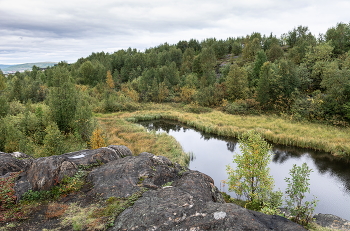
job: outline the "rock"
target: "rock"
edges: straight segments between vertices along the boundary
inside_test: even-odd
[[[6,175],[7,173],[12,172],[26,171],[30,166],[33,160],[28,156],[26,155],[22,155],[15,153],[16,154],[8,153],[2,153],[4,152],[0,153],[0,176]],[[17,159],[20,158],[20,157],[26,159]]]
[[[323,227],[326,227],[331,229],[344,230],[350,230],[350,221],[346,220],[334,215],[328,214],[319,214],[321,213],[314,215],[315,222],[319,225]]]
[[[272,216],[248,210],[241,207],[235,204],[223,203],[216,203],[212,201],[204,201],[193,192],[185,190],[175,187],[146,191],[143,195],[133,206],[127,209],[116,218],[115,225],[111,230],[185,230],[262,230],[305,230],[303,227],[284,218],[279,216]]]
[[[62,156],[66,158],[71,162],[73,162],[78,165],[89,165],[99,163],[107,163],[113,160],[119,159],[124,157],[127,156],[132,156],[132,152],[126,146],[118,145],[110,145],[110,146],[92,150],[85,150],[74,152],[63,154]]]
[[[64,177],[70,177],[75,175],[78,170],[78,165],[89,165],[99,163],[107,163],[113,160],[119,159],[125,156],[131,156],[132,154],[130,150],[125,146],[111,145],[112,146],[91,150],[84,150],[76,152],[67,153],[59,156],[55,156],[43,157],[33,160],[27,168],[17,168],[18,171],[22,170],[24,172],[20,174],[15,186],[16,195],[19,200],[26,191],[31,190],[37,191],[47,190],[61,182]],[[6,161],[10,163],[16,160],[13,159]]]
[[[183,174],[182,178],[172,184],[172,186],[177,187],[185,191],[190,192],[195,197],[202,201],[210,201],[224,203],[224,200],[221,194],[216,187],[212,178],[207,175],[197,171],[188,171]]]
[[[66,176],[70,177],[74,175],[78,171],[76,164],[72,162],[66,161],[63,156],[51,156],[47,157],[42,157],[34,160],[28,170],[20,174],[19,178],[16,183],[15,187],[16,193],[17,198],[20,199],[25,192],[29,190],[39,191],[44,190],[48,190],[55,185],[56,185]]]
[[[15,171],[19,170],[23,171],[19,176],[15,185],[16,194],[18,199],[28,190],[47,190],[59,182],[66,176],[73,176],[78,170],[78,165],[89,165],[96,166],[88,174],[86,180],[90,187],[85,187],[81,195],[88,201],[92,199],[98,201],[112,197],[127,197],[144,189],[148,189],[133,205],[125,210],[116,218],[113,226],[108,230],[294,230],[306,230],[299,225],[279,216],[272,216],[245,209],[235,204],[225,203],[212,178],[200,172],[190,170],[175,163],[164,157],[144,152],[134,157],[127,147],[114,145],[104,148],[68,153],[58,156],[43,157],[31,161],[28,166],[11,155],[0,153],[2,163],[6,164],[2,172]],[[78,202],[80,197],[76,197],[72,195]],[[39,222],[36,228],[40,227]],[[44,218],[43,222],[47,222]]]
[[[91,171],[87,178],[87,180],[91,183],[93,187],[90,193],[100,195],[104,198],[115,197],[127,197],[140,190],[144,187],[156,189],[168,182],[174,181],[180,177],[181,166],[177,165],[173,165],[171,161],[164,157],[158,157],[148,153],[142,153],[138,156],[130,156],[110,162],[102,166]]]
[[[223,198],[210,177],[197,171],[192,171],[177,165],[172,164],[167,158],[158,156],[148,153],[141,153],[139,156],[127,157],[113,161],[93,170],[88,176],[88,180],[93,187],[89,193],[91,197],[98,195],[105,199],[112,197],[127,197],[145,187],[149,189],[134,205],[123,212],[116,218],[114,227],[110,230],[294,230],[306,230],[301,226],[292,222],[285,218],[278,216],[272,216],[248,210],[237,205],[224,203]],[[166,182],[172,182],[165,186]]]

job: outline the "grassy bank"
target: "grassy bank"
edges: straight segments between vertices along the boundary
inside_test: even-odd
[[[177,106],[151,104],[142,111],[107,114],[101,114],[97,115],[98,119],[104,126],[106,131],[109,136],[109,143],[114,144],[122,144],[127,146],[133,150],[136,154],[142,151],[152,152],[155,154],[168,156],[173,160],[172,156],[174,155],[177,162],[186,155],[180,153],[177,149],[181,148],[177,142],[163,134],[159,135],[152,133],[146,133],[145,129],[133,123],[141,120],[168,119],[178,121],[185,124],[206,132],[229,137],[236,137],[249,130],[253,129],[261,133],[265,139],[274,143],[314,149],[329,152],[336,156],[346,157],[350,156],[350,129],[310,123],[301,123],[288,120],[275,116],[259,115],[261,116],[243,116],[226,114],[216,110],[206,113],[200,114],[190,113]]]
[[[160,134],[153,132],[147,132],[145,128],[138,125],[129,121],[125,120],[127,114],[119,113],[112,114],[100,115],[98,117],[99,122],[105,131],[108,142],[108,144],[125,145],[132,151],[132,153],[137,155],[143,152],[149,152],[158,155],[166,156],[173,161],[178,163],[182,165],[188,165],[189,161],[189,155],[184,152],[180,144],[176,140],[176,139],[164,133]]]

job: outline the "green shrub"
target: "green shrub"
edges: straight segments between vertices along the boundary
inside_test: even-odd
[[[272,190],[274,182],[272,177],[270,175],[268,165],[270,162],[271,155],[269,151],[271,147],[256,131],[248,131],[240,137],[240,145],[241,153],[235,154],[233,162],[237,165],[235,169],[228,165],[227,169],[229,177],[228,182],[229,190],[235,192],[239,196],[244,196],[245,198],[253,203],[257,202],[259,203],[267,198],[267,197]]]
[[[309,183],[309,177],[312,170],[308,167],[306,163],[303,163],[302,166],[297,166],[294,164],[292,169],[290,170],[290,174],[291,178],[285,178],[285,180],[288,184],[286,191],[287,197],[286,201],[287,205],[287,209],[291,212],[292,220],[302,225],[308,225],[312,221],[313,213],[317,203],[316,198],[311,201],[307,201],[303,203],[303,199],[305,198],[305,193],[310,192]]]

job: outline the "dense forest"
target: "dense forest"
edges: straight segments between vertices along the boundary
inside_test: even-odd
[[[132,111],[140,109],[145,102],[174,103],[200,110],[209,107],[213,107],[231,114],[256,114],[269,113],[281,115],[293,120],[332,124],[336,126],[348,126],[350,118],[350,24],[339,23],[316,38],[307,27],[300,26],[284,34],[279,38],[273,35],[262,35],[256,32],[246,36],[221,40],[210,38],[200,41],[193,39],[171,45],[167,43],[141,51],[135,49],[119,50],[113,53],[94,53],[71,64],[64,62],[43,71],[35,66],[29,71],[5,76],[0,70],[0,151],[9,152],[19,151],[38,156],[46,156],[94,146],[94,142],[101,138],[101,132],[93,116],[94,112],[105,113],[121,111]]]

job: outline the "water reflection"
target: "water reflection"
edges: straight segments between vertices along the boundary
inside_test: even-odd
[[[314,212],[335,214],[344,218],[350,220],[350,165],[347,161],[341,160],[327,153],[313,150],[281,145],[273,145],[272,152],[272,161],[270,165],[270,172],[275,181],[275,188],[284,191],[286,187],[285,177],[289,177],[289,171],[294,164],[300,165],[305,161],[314,171],[310,176],[310,182],[311,194],[305,199],[309,200],[313,199],[313,195],[317,196],[319,203]],[[232,161],[234,153],[239,153],[240,149],[237,139],[222,137],[198,131],[174,121],[169,121],[160,120],[156,121],[148,121],[139,123],[148,129],[160,132],[166,132],[175,137],[182,146],[186,152],[191,152],[195,157],[190,163],[190,168],[205,173],[213,178],[217,187],[227,192],[222,186],[220,182],[227,179],[226,165],[231,164],[233,167]]]

